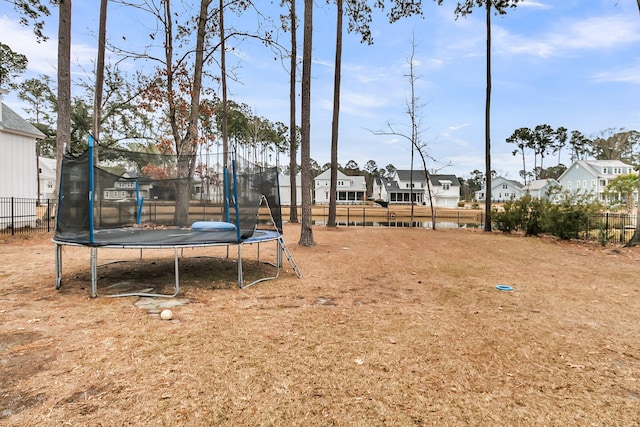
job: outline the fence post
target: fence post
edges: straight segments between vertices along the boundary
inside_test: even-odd
[[[363,207],[362,214],[362,219],[363,227],[367,226],[366,225],[366,209],[367,208]]]
[[[14,203],[15,205],[15,198],[13,197],[11,197],[11,206],[10,210],[11,214],[11,235],[14,236],[15,234],[15,208]]]

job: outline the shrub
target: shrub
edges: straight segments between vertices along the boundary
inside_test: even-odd
[[[562,239],[578,238],[581,232],[589,229],[589,219],[591,215],[598,212],[601,208],[600,204],[594,202],[592,196],[564,193],[559,204],[553,204],[548,201],[534,198],[527,194],[519,199],[505,202],[502,211],[494,210],[493,218],[496,229],[508,233],[515,231],[520,231],[527,235],[537,235],[541,233],[549,233]]]
[[[494,211],[494,220],[497,229],[508,233],[517,230],[524,232],[527,235],[537,235],[543,230],[540,221],[548,202],[531,197],[531,195],[527,194],[517,200],[511,200],[504,203],[502,212]]]

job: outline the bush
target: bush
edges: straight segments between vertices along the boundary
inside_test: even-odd
[[[564,193],[562,198],[562,202],[554,205],[548,201],[536,199],[527,194],[519,199],[505,202],[502,211],[494,210],[494,224],[497,229],[506,233],[519,230],[528,236],[543,233],[549,233],[562,239],[578,238],[581,231],[588,229],[590,216],[600,210],[601,206],[593,201],[591,196]]]
[[[503,211],[499,212],[494,209],[494,221],[497,229],[504,232],[509,233],[516,230],[524,232],[525,235],[537,235],[543,230],[540,222],[546,206],[548,202],[534,198],[527,194],[519,199],[505,202],[503,206]]]

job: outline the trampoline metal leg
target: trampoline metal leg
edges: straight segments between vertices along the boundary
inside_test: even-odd
[[[178,249],[174,247],[174,260],[175,280],[175,290],[173,295],[171,296],[176,296],[179,292],[179,264]]]
[[[97,297],[97,247],[91,247],[90,252],[90,258],[91,280],[91,297],[93,298]]]
[[[241,290],[243,287],[243,275],[242,256],[241,249],[242,245],[238,243],[237,248],[238,246],[238,255],[237,259],[238,267],[238,286]]]
[[[62,249],[61,245],[56,244],[55,253],[55,273],[56,277],[55,286],[56,290],[59,290],[61,286],[62,266]]]

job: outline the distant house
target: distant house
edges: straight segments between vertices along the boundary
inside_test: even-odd
[[[151,191],[152,186],[149,183],[147,179],[141,177],[135,172],[124,172],[113,184],[111,187],[104,188],[102,194],[103,200],[108,201],[118,201],[148,199],[152,196]]]
[[[424,171],[397,170],[389,177],[377,177],[374,181],[372,195],[373,199],[392,204],[408,204],[412,201],[417,204],[430,205],[430,199],[428,193],[429,187],[426,180]],[[460,187],[459,180],[453,175],[448,175],[430,174],[430,185],[432,198],[434,207],[456,207],[460,197]]]
[[[534,198],[542,200],[549,200],[553,199],[553,195],[552,188],[559,188],[560,186],[559,182],[552,178],[549,179],[540,179],[532,181],[527,184],[523,187],[523,191],[525,194],[529,194]]]
[[[496,177],[491,179],[491,200],[494,202],[502,202],[510,200],[518,200],[524,193],[523,186],[520,182],[502,177]],[[486,201],[486,184],[482,189],[475,192],[475,201]]]
[[[430,174],[430,188],[434,207],[440,207],[453,208],[457,207],[460,197],[460,184],[458,178],[454,175]],[[430,202],[429,197],[425,197],[425,204],[429,206]]]
[[[401,188],[398,182],[394,178],[384,177],[376,177],[373,182],[372,191],[372,199],[386,204],[391,203],[395,204],[410,203],[412,192],[410,188]],[[413,191],[413,201],[419,200],[419,203],[422,203],[424,193],[423,189],[418,191]]]
[[[38,157],[38,174],[39,182],[38,186],[39,200],[44,201],[49,199],[53,199],[56,187],[56,161],[57,160],[43,157]]]
[[[607,203],[605,195],[605,190],[610,181],[621,175],[635,173],[634,167],[619,160],[580,160],[575,162],[559,177],[558,181],[564,190],[570,193],[586,195],[590,194],[596,197],[597,200],[603,203]],[[637,201],[637,194],[634,196]]]
[[[280,204],[283,206],[291,206],[292,193],[291,188],[290,175],[280,174],[278,178],[280,197]],[[302,193],[301,174],[296,174],[296,202],[297,206],[301,206],[302,202]]]
[[[366,199],[366,185],[364,176],[348,176],[337,170],[337,176],[336,203],[341,204],[357,204],[364,203]],[[330,168],[317,176],[314,180],[314,200],[316,204],[329,204],[330,196]]]

